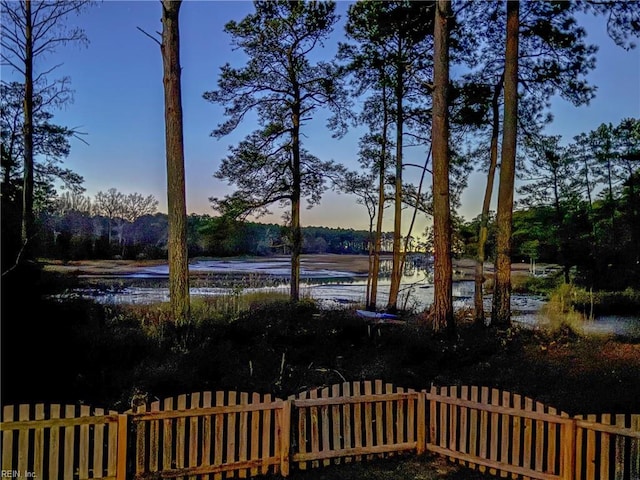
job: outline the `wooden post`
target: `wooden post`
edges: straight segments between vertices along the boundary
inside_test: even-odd
[[[118,414],[118,432],[117,455],[117,463],[116,480],[126,480],[127,466],[127,444],[128,422],[128,414]]]
[[[289,453],[290,445],[291,419],[291,411],[292,401],[290,400],[285,401],[282,410],[280,430],[280,436],[278,440],[280,443],[280,472],[283,477],[287,477],[289,475],[290,461]]]

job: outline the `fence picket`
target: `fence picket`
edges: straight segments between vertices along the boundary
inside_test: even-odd
[[[437,426],[437,402],[433,397],[429,402],[429,407],[430,411],[429,418],[429,438],[428,442],[435,445],[439,444],[438,436],[439,432]],[[433,395],[437,395],[438,393],[437,387],[433,386],[430,389],[430,393]]]
[[[23,472],[27,471],[28,462],[29,430],[21,430],[18,435],[18,460],[17,467],[18,471]],[[21,404],[18,408],[19,421],[30,420],[29,405]]]
[[[611,435],[607,432],[601,432],[600,449],[601,453],[600,470],[599,472],[601,480],[609,480],[610,476],[611,458]],[[600,421],[602,424],[609,425],[611,424],[611,414],[602,414]]]
[[[469,408],[465,406],[460,406],[460,442],[459,451],[464,454],[464,453],[468,453],[468,416]],[[467,386],[461,386],[460,397],[461,398],[467,401],[468,397],[469,390]],[[466,465],[466,461],[460,461],[459,463],[464,466]]]
[[[160,437],[160,420],[151,420],[149,427],[149,433],[150,437],[149,444],[149,464],[148,471],[153,472],[159,471],[160,451],[159,453]],[[150,411],[155,412],[160,411],[160,401],[156,401],[150,404]]]
[[[509,464],[510,442],[510,433],[509,429],[511,416],[507,414],[501,414],[501,433],[500,462],[507,464]],[[504,391],[502,394],[502,400],[501,405],[506,408],[511,408],[511,393]],[[499,475],[504,478],[508,476],[508,472],[501,470]]]
[[[307,452],[307,410],[311,411],[310,408],[304,407],[300,407],[298,410],[298,451],[303,454]],[[299,462],[298,466],[301,470],[305,470],[307,467],[307,462]],[[303,392],[297,398],[303,399],[307,399],[308,392]]]
[[[311,418],[310,417],[311,437],[311,452],[315,454],[320,451],[319,424],[318,406],[311,406],[309,410]],[[313,389],[309,394],[309,398],[313,399],[317,399],[317,389]],[[315,460],[310,463],[313,468],[317,468],[319,466],[319,462]]]
[[[353,406],[354,414],[354,425],[353,429],[354,437],[354,446],[356,450],[361,450],[362,444],[362,412],[361,406],[358,402]],[[352,395],[356,397],[360,395],[360,383],[355,381],[352,385]],[[362,458],[360,455],[356,455],[355,460],[360,462]]]
[[[79,478],[82,479],[87,478],[89,474],[89,424],[84,424],[80,426],[79,441],[79,454],[78,470]],[[90,416],[90,410],[89,406],[83,405],[80,408],[80,417],[86,417]]]
[[[587,429],[586,436],[586,468],[585,468],[587,479],[595,478],[596,466],[596,432],[592,429]],[[587,420],[594,422],[596,421],[596,415],[587,415]]]
[[[206,415],[202,420],[202,450],[201,465],[206,466],[211,466],[211,457],[212,453],[211,444],[214,435],[212,431],[212,415]],[[210,408],[212,405],[212,392],[208,391],[203,393],[202,400],[202,404],[203,408]],[[202,480],[210,480],[211,476],[208,474],[202,475]]]
[[[556,462],[557,436],[557,425],[554,423],[549,423],[548,428],[548,444],[547,467],[547,472],[557,472]],[[551,415],[559,415],[556,409],[549,406],[548,411]]]
[[[322,437],[321,441],[322,445],[321,451],[325,453],[331,451],[330,442],[330,435],[329,412],[329,408],[327,405],[323,405],[320,409],[321,414],[322,430]],[[329,398],[330,396],[328,388],[323,388],[320,393],[321,398]],[[328,458],[322,461],[323,466],[328,466],[331,462]]]
[[[189,438],[187,447],[188,455],[188,467],[196,467],[198,464],[198,455],[200,435],[199,434],[198,418],[196,415],[189,417]],[[191,393],[190,400],[190,408],[195,409],[200,407],[200,393]],[[187,477],[191,480],[196,480],[196,476],[194,475]]]
[[[3,442],[2,449],[2,470],[7,471],[11,471],[13,468],[13,430],[7,430],[2,432],[2,438]],[[14,421],[14,407],[8,405],[3,407],[3,422],[8,423]]]
[[[213,459],[214,465],[221,465],[223,462],[223,458],[225,437],[224,436],[226,415],[222,413],[216,413],[214,420],[214,427],[215,431],[214,438],[214,447]],[[225,393],[221,391],[215,393],[215,406],[221,406],[225,405]],[[215,473],[213,477],[216,480],[221,480],[223,474],[219,473]]]
[[[364,416],[365,418],[364,423],[365,429],[364,442],[366,447],[369,447],[373,445],[373,414],[372,409],[373,407],[371,402],[366,402],[364,406]],[[371,395],[373,392],[372,385],[370,381],[364,381],[364,395]],[[369,455],[365,458],[371,459],[373,455]]]
[[[36,428],[34,434],[34,449],[33,472],[36,476],[43,471],[44,463],[44,428]],[[45,420],[45,408],[43,404],[37,404],[35,408],[34,420]],[[86,449],[89,446],[87,442]]]
[[[174,439],[173,432],[174,419],[168,418],[163,420],[163,450],[162,457],[163,459],[162,464],[164,470],[169,470],[173,468],[173,437]],[[163,411],[169,411],[173,410],[173,398],[166,398],[163,403]]]
[[[260,459],[260,421],[262,412],[258,411],[253,411],[251,414],[251,431],[250,438],[251,436],[250,455],[250,460],[258,462]],[[257,404],[261,403],[261,399],[260,394],[253,392],[251,402],[253,404]],[[257,466],[254,466],[250,471],[250,476],[256,476],[259,470]]]
[[[498,459],[498,450],[502,444],[499,440],[499,431],[498,427],[499,423],[499,414],[495,412],[491,412],[491,428],[489,448],[490,451],[489,456],[490,460],[496,462]],[[500,390],[493,388],[491,391],[491,404],[494,405],[499,406],[500,402]],[[494,468],[490,468],[488,472],[492,475],[497,475],[497,470]]]
[[[484,411],[480,411],[480,432],[479,430],[480,437],[479,441],[480,446],[480,450],[479,457],[483,459],[487,459],[488,439],[488,412]],[[481,387],[481,403],[485,404],[489,404],[489,389],[486,387]],[[483,465],[479,465],[479,469],[481,472],[485,472],[487,468]]]
[[[272,439],[275,443],[277,437],[274,438],[274,432],[271,426],[272,410],[263,410],[262,415],[262,458],[271,456],[271,449]],[[264,475],[268,473],[269,469],[268,463],[263,461],[260,473]],[[272,403],[272,398],[271,394],[266,394],[264,397],[264,403]],[[256,432],[256,436],[258,436],[258,432]]]
[[[185,451],[186,447],[186,424],[187,426],[186,418],[181,416],[176,419],[176,436],[175,441],[176,449],[175,453],[176,469],[181,469],[186,467]],[[187,398],[186,394],[178,395],[177,402],[177,409],[183,411],[187,409]]]
[[[511,459],[511,464],[519,467],[522,466],[521,437],[522,417],[518,415],[513,416]],[[513,408],[517,410],[522,410],[522,398],[520,394],[515,394],[512,396]],[[512,479],[518,478],[518,474],[514,473],[512,475]]]
[[[544,462],[545,442],[545,423],[541,420],[536,420],[535,425],[535,467],[536,471],[544,472],[544,467],[543,460]],[[543,413],[545,412],[545,406],[539,402],[535,402],[535,411]]]
[[[577,425],[576,429],[575,452],[576,450],[575,459],[575,471],[576,479],[581,479],[583,475],[584,470],[583,463],[584,459],[583,452],[583,438],[585,433],[583,428]],[[579,420],[583,419],[583,415],[578,415],[574,417]]]
[[[226,415],[227,419],[226,453],[226,463],[234,463],[236,460],[236,413],[230,413]],[[231,406],[236,405],[237,399],[237,392],[228,392],[227,405]],[[227,477],[232,478],[236,475],[234,471],[227,472]]]
[[[457,406],[452,404],[449,407],[449,444],[448,446],[450,450],[457,451]],[[450,389],[450,396],[453,398],[458,398],[457,386],[452,386]],[[455,459],[451,457],[452,462]]]
[[[447,448],[448,438],[449,433],[448,428],[449,427],[447,415],[448,411],[448,406],[445,402],[440,402],[440,427],[439,438],[440,436],[439,446],[443,448]],[[439,394],[445,396],[449,395],[448,387],[441,387]]]
[[[238,460],[241,462],[246,462],[248,458],[248,443],[249,428],[248,417],[249,413],[245,411],[240,412],[239,435],[239,445]],[[240,405],[246,405],[249,403],[249,396],[247,392],[240,392]],[[248,471],[244,469],[240,469],[238,474],[239,478],[247,478]]]
[[[343,405],[342,410],[343,425],[344,447],[346,449],[350,449],[352,445],[352,439],[351,416],[351,407],[348,403]],[[344,396],[348,398],[351,394],[351,388],[349,383],[345,382],[342,386]],[[352,457],[348,455],[345,459],[345,463],[348,463],[352,461]]]
[[[334,449],[340,449],[344,448],[343,443],[341,440],[341,426],[342,424],[340,412],[340,405],[336,403],[331,407],[332,429],[333,434],[332,441],[332,445]],[[340,397],[340,384],[336,384],[332,386],[331,393],[331,397]],[[337,458],[335,461],[336,465],[340,463],[341,459]]]
[[[533,420],[525,416],[524,423],[523,461],[523,465],[527,470],[532,468],[531,460],[532,462],[532,452],[533,444],[532,446],[533,432]],[[524,401],[525,405],[525,411],[529,412],[533,411],[533,399],[526,397]],[[530,480],[530,477],[524,475],[523,480]]]
[[[375,445],[384,445],[384,428],[383,407],[382,402],[376,402],[375,407],[375,416],[376,438]],[[383,384],[381,380],[376,380],[374,386],[375,394],[383,394]]]
[[[472,408],[469,414],[470,422],[470,428],[469,437],[470,441],[468,453],[472,456],[477,456],[478,450],[478,409]],[[471,386],[471,396],[470,400],[473,402],[479,402],[479,391],[477,386]],[[474,469],[478,466],[474,463],[469,462],[468,467]]]
[[[64,440],[65,444],[64,449],[64,480],[72,480],[74,473],[74,455],[75,433],[75,426],[68,426],[64,428]],[[73,418],[75,415],[75,407],[70,405],[65,407],[65,418]],[[20,470],[20,463],[19,468]]]

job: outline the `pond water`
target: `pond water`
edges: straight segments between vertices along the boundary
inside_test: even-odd
[[[290,265],[287,260],[248,261],[234,260],[205,260],[190,263],[190,272],[198,274],[190,290],[191,296],[228,295],[254,291],[288,293]],[[104,282],[99,289],[88,286],[77,290],[72,294],[91,298],[102,304],[145,304],[169,301],[168,278],[168,265],[160,265],[142,269],[135,273],[116,277],[111,276],[106,287]],[[301,266],[301,296],[316,299],[323,307],[332,308],[361,306],[364,302],[366,290],[366,275],[341,270],[309,268]],[[420,311],[429,307],[433,301],[433,279],[430,269],[416,264],[407,266],[403,276],[398,304],[400,308]],[[640,318],[608,316],[585,322],[577,328],[588,334],[614,334],[640,338]],[[512,294],[512,321],[527,327],[543,326],[545,321],[537,312],[546,301],[540,296]],[[454,309],[471,308],[473,304],[474,284],[470,281],[455,281],[453,285]],[[388,276],[389,265],[383,265],[381,277],[378,284],[378,296],[381,309],[388,298],[390,283]],[[491,296],[485,296],[485,309],[491,309]]]

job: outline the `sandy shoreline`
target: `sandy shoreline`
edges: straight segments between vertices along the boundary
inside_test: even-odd
[[[42,259],[41,261],[46,271],[78,275],[107,276],[124,275],[137,273],[146,268],[166,264],[166,260],[85,260],[64,262],[57,260]],[[323,269],[364,274],[368,273],[368,256],[361,255],[314,254],[301,256],[301,265],[308,270],[318,270]],[[456,278],[473,278],[475,263],[473,259],[463,258],[465,259],[454,259],[453,263]],[[216,258],[215,260],[226,261],[265,262],[288,261],[290,256],[279,256],[267,257],[244,257]],[[512,270],[524,273],[528,271],[528,264],[514,264]],[[485,273],[492,273],[493,265],[489,264],[485,266]],[[391,259],[391,255],[384,255],[383,259]],[[193,258],[192,262],[204,259],[202,258]],[[198,275],[193,271],[191,275]]]

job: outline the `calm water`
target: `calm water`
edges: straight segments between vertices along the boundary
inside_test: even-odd
[[[224,295],[255,291],[288,293],[290,265],[286,260],[263,261],[259,262],[209,260],[191,263],[190,270],[199,273],[198,284],[190,289],[192,296]],[[135,274],[121,276],[114,282],[116,287],[105,289],[86,288],[73,292],[104,304],[144,304],[169,301],[168,280],[168,265],[161,265],[144,269]],[[314,270],[307,269],[301,268],[301,295],[318,300],[324,307],[333,308],[356,306],[364,303],[366,288],[366,275],[328,269]],[[402,279],[399,307],[419,311],[429,308],[433,301],[433,291],[432,276],[428,269],[409,264]],[[581,328],[584,333],[625,335],[640,339],[640,318],[611,316],[584,322]],[[513,294],[512,299],[513,320],[525,326],[534,327],[544,325],[544,319],[537,313],[545,301],[542,297]],[[458,281],[453,283],[454,308],[472,307],[474,287],[471,281]],[[384,276],[379,280],[378,296],[381,309],[388,298],[390,282]],[[486,297],[485,308],[491,309],[491,297]]]

